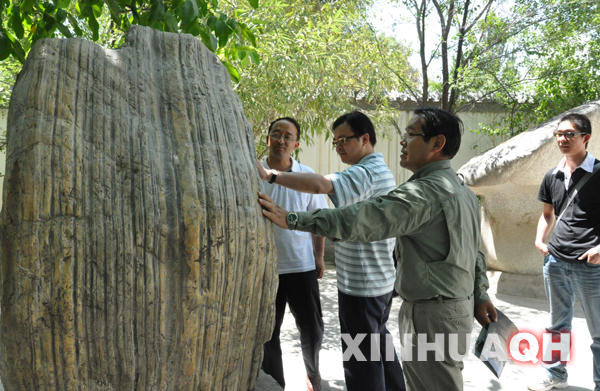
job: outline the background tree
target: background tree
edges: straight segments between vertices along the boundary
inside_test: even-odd
[[[367,22],[371,1],[357,0],[330,2],[295,0],[289,1],[269,0],[256,10],[248,8],[238,15],[239,20],[252,21],[259,26],[257,36],[259,40],[261,61],[251,61],[245,58],[246,64],[240,67],[240,82],[235,88],[244,105],[245,113],[252,124],[257,137],[266,132],[269,123],[278,116],[290,115],[298,118],[305,131],[302,137],[307,141],[311,140],[316,134],[328,130],[332,120],[344,112],[355,109],[360,103],[379,109],[379,119],[383,118],[382,111],[387,111],[391,92],[401,90],[405,87],[394,74],[398,74],[414,88],[417,84],[417,74],[408,64],[409,49],[398,43],[395,39],[381,35],[377,37]],[[392,73],[385,65],[391,63]],[[244,2],[235,6],[243,8]]]

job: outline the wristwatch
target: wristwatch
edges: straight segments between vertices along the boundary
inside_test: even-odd
[[[279,173],[277,170],[271,169],[272,175],[269,181],[267,182],[271,184],[275,182]]]
[[[286,218],[287,223],[290,230],[296,230],[296,228],[298,220],[298,215],[294,212],[292,212],[288,214]]]

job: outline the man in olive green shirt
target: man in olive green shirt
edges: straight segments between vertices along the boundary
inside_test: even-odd
[[[327,237],[333,241],[373,241],[393,237],[397,238],[395,253],[398,260],[398,268],[395,289],[404,300],[399,316],[401,339],[403,343],[403,368],[408,390],[463,390],[462,358],[449,353],[449,335],[458,335],[458,354],[466,355],[466,345],[472,328],[473,316],[484,326],[497,318],[496,312],[486,293],[488,286],[484,256],[478,251],[480,242],[480,220],[478,200],[474,194],[452,170],[450,160],[459,150],[463,123],[454,115],[438,108],[417,109],[402,138],[401,166],[415,173],[410,179],[387,195],[343,208],[300,213],[289,213],[273,203],[268,197],[261,193],[259,202],[267,208],[262,213],[283,229],[296,229]],[[444,335],[442,357],[429,350],[425,359],[419,360],[419,345],[424,342],[432,343],[439,334]],[[418,340],[417,335],[426,336],[427,340]]]

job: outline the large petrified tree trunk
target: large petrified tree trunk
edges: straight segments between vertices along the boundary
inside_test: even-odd
[[[125,46],[111,51],[81,39],[41,40],[32,50],[17,81],[9,109],[7,163],[1,219],[2,283],[2,327],[0,335],[0,375],[7,390],[247,390],[253,385],[260,366],[263,345],[272,331],[273,303],[277,277],[271,224],[263,218],[255,196],[259,185],[254,164],[253,135],[221,62],[192,36],[163,33],[148,28],[131,27]]]

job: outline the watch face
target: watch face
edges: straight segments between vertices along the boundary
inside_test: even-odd
[[[298,216],[297,214],[292,212],[288,214],[287,219],[288,223],[295,224],[298,220]]]

